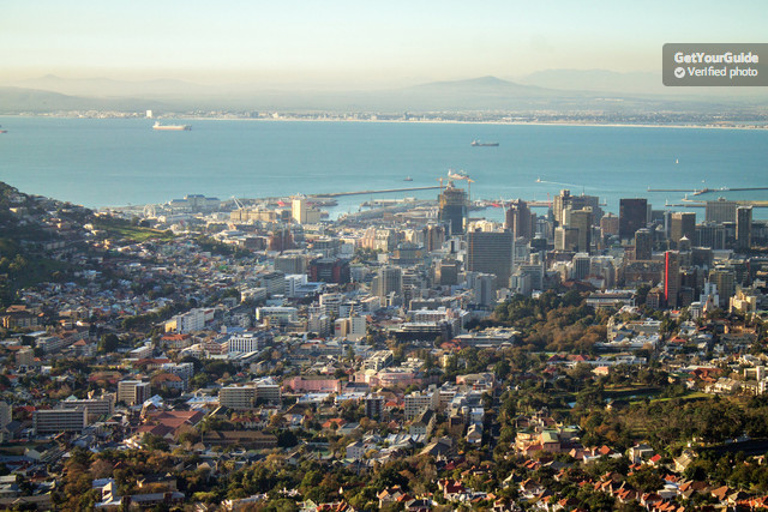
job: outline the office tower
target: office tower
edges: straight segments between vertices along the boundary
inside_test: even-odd
[[[722,223],[727,222],[736,222],[736,215],[737,203],[733,201],[729,201],[723,198],[720,198],[715,201],[707,201],[705,208],[705,221],[708,222]]]
[[[448,185],[439,196],[439,209],[438,218],[441,223],[447,226],[448,235],[460,235],[464,233],[464,225],[467,214],[467,193],[462,189],[454,187],[453,182],[449,181]]]
[[[513,237],[510,232],[483,232],[475,231],[467,234],[467,265],[466,270],[494,274],[497,279],[497,288],[509,287],[509,280],[512,269]]]
[[[458,275],[460,271],[460,264],[454,260],[442,260],[437,265],[435,272],[435,280],[437,285],[444,286],[449,286],[458,284]]]
[[[579,244],[579,230],[576,228],[562,226],[558,226],[555,230],[554,239],[554,247],[557,252],[576,252]]]
[[[736,272],[731,268],[718,268],[710,271],[709,276],[709,282],[716,285],[719,295],[719,307],[724,307],[728,305],[731,297],[735,292]]]
[[[491,306],[495,304],[496,300],[496,278],[494,275],[481,273],[477,274],[469,273],[473,274],[472,283],[472,291],[473,289],[476,304],[482,306]]]
[[[577,238],[576,251],[579,252],[589,253],[591,244],[592,220],[592,210],[589,206],[578,210],[574,210],[570,207],[565,210],[563,215],[566,227],[573,228],[578,230]]]
[[[505,221],[504,228],[511,231],[515,238],[524,238],[529,241],[534,235],[535,231],[535,215],[533,214],[525,201],[518,199],[510,204],[505,216]]]
[[[304,274],[307,270],[307,256],[300,254],[292,254],[290,255],[280,255],[275,258],[274,265],[275,270],[282,272],[285,274]]]
[[[751,248],[752,228],[752,206],[739,206],[736,211],[736,251],[747,251]]]
[[[721,250],[725,248],[726,230],[724,225],[710,221],[697,225],[695,228],[695,235],[693,240],[694,246],[709,248],[715,250]]]
[[[602,232],[602,236],[605,237],[617,235],[619,234],[619,218],[611,213],[610,212],[600,220],[600,227]]]
[[[294,248],[293,239],[293,235],[290,229],[286,226],[279,226],[270,233],[268,245],[270,251],[282,252]]]
[[[376,287],[374,292],[380,297],[385,297],[393,293],[396,295],[401,295],[403,284],[402,271],[400,268],[391,266],[387,266],[380,268],[374,279]]]
[[[641,198],[625,198],[620,200],[619,235],[622,240],[628,240],[633,238],[635,233],[638,229],[646,227],[648,214],[648,208],[647,199]]]
[[[652,260],[653,240],[653,234],[648,228],[637,229],[635,236],[635,260]]]
[[[573,210],[580,210],[586,208],[592,208],[592,222],[599,222],[603,215],[602,209],[600,207],[598,197],[585,195],[575,196],[571,195],[570,190],[565,189],[558,195],[553,198],[553,212],[555,225],[563,225],[564,221],[563,215],[565,211],[569,206]]]
[[[675,251],[665,251],[664,278],[664,298],[668,308],[676,308],[678,304],[678,297],[680,289],[680,280],[679,253]]]
[[[424,241],[424,245],[427,252],[432,252],[441,249],[445,239],[445,227],[437,224],[430,224],[423,228]]]
[[[306,218],[307,206],[305,197],[297,197],[292,200],[292,218],[298,223],[302,224],[306,222]]]
[[[713,253],[711,248],[703,247],[692,247],[691,252],[691,265],[699,267],[708,269],[712,266],[713,258]]]
[[[678,243],[681,238],[686,237],[690,240],[695,239],[695,229],[696,225],[694,212],[672,212],[670,219],[670,234],[669,236],[670,248],[674,249],[678,249]]]
[[[590,273],[590,258],[588,254],[584,253],[577,253],[572,260],[572,275],[573,279],[578,280],[582,280],[586,278]]]
[[[351,277],[350,265],[348,260],[337,258],[319,258],[314,260],[309,264],[308,271],[309,279],[314,282],[318,282],[342,284],[350,283]]]

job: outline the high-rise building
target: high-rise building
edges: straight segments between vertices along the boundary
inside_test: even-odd
[[[679,254],[677,251],[665,251],[664,278],[664,297],[667,307],[675,309],[678,305],[678,297],[680,289],[680,277]]]
[[[442,260],[437,265],[435,271],[435,280],[437,285],[444,286],[449,286],[458,284],[458,277],[461,267],[460,263],[454,260]]]
[[[249,410],[254,408],[257,398],[257,394],[255,386],[229,386],[223,387],[219,390],[219,402],[221,406],[234,410]]]
[[[437,224],[429,224],[423,229],[424,241],[424,245],[427,252],[432,252],[441,249],[443,244],[445,241],[445,227]]]
[[[591,235],[592,229],[592,211],[591,207],[585,207],[578,210],[574,210],[570,207],[565,210],[563,215],[566,227],[578,229],[576,248],[577,252],[589,253],[592,239]]]
[[[752,242],[752,206],[739,206],[736,211],[736,251],[746,251],[750,249]]]
[[[136,405],[141,404],[150,398],[150,384],[147,382],[133,380],[119,381],[118,386],[117,401],[122,402],[128,405]]]
[[[87,407],[80,406],[74,409],[60,409],[38,410],[33,412],[33,426],[36,434],[50,434],[62,432],[81,432],[88,424],[88,414]]]
[[[598,223],[603,216],[602,210],[599,204],[599,198],[595,196],[582,195],[576,196],[571,195],[570,190],[564,189],[558,196],[554,196],[553,201],[553,212],[555,225],[563,225],[565,221],[563,217],[565,210],[570,206],[571,210],[580,210],[588,207],[592,209],[592,222]]]
[[[555,228],[554,239],[554,249],[559,252],[576,252],[579,244],[579,230],[576,228],[564,226],[559,226]]]
[[[6,402],[0,400],[0,428],[5,428],[12,420],[12,407]]]
[[[496,300],[496,288],[495,284],[496,278],[494,275],[481,273],[475,275],[473,281],[473,290],[475,298],[475,303],[481,306],[491,306],[495,304]]]
[[[643,198],[621,198],[620,203],[619,232],[619,238],[628,240],[633,238],[635,233],[638,229],[646,227],[648,215],[648,208],[647,199]]]
[[[653,244],[653,234],[648,228],[637,229],[635,233],[635,260],[652,260]]]
[[[586,253],[581,252],[574,255],[571,263],[572,267],[571,277],[576,280],[582,280],[586,278],[590,273],[590,256]]]
[[[285,274],[304,274],[307,270],[307,257],[301,254],[291,254],[289,255],[280,255],[275,258],[274,265],[275,270],[282,272]]]
[[[695,229],[696,225],[695,218],[696,214],[693,212],[672,212],[670,219],[670,234],[669,236],[670,248],[674,249],[678,249],[678,243],[681,238],[686,237],[690,240],[695,239]]]
[[[609,212],[607,215],[603,217],[600,221],[600,226],[602,233],[603,237],[618,235],[619,231],[619,218]]]
[[[705,218],[706,222],[713,222],[717,223],[732,222],[736,222],[736,213],[737,203],[720,197],[717,201],[707,201],[705,208]]]
[[[439,196],[439,208],[438,217],[439,221],[447,227],[447,233],[452,236],[464,234],[464,226],[467,215],[467,193],[462,189],[455,187],[452,181],[449,181],[448,185]]]
[[[307,217],[307,205],[305,197],[297,197],[292,200],[292,217],[294,221],[301,224],[306,223]]]
[[[385,297],[394,292],[395,295],[401,295],[403,286],[402,271],[399,267],[386,266],[379,269],[377,274],[374,278],[374,282],[372,284],[372,289],[374,289],[377,296],[381,297]]]
[[[319,258],[312,261],[309,266],[308,271],[309,278],[314,282],[320,282],[342,284],[349,283],[351,278],[349,261],[344,259],[336,258]]]
[[[693,239],[693,244],[696,246],[709,248],[715,250],[721,250],[725,248],[726,230],[722,224],[710,221],[699,224],[695,227],[695,235]]]
[[[735,292],[736,272],[731,268],[717,268],[710,271],[709,276],[709,282],[716,285],[719,296],[719,307],[724,307],[728,305],[731,297]]]
[[[529,241],[535,234],[535,217],[525,201],[519,199],[510,203],[505,215],[505,229],[510,230],[515,238],[524,238]]]
[[[475,231],[467,234],[467,264],[466,269],[470,271],[489,273],[495,275],[497,280],[496,285],[500,288],[509,286],[509,281],[512,271],[513,237],[510,231],[498,232],[483,232]]]

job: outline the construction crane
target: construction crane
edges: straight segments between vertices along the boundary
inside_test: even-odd
[[[236,196],[233,195],[231,198],[235,204],[238,210],[242,210],[245,209],[245,206],[238,200]]]

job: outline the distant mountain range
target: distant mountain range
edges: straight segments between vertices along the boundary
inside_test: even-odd
[[[342,91],[288,90],[267,89],[248,84],[209,86],[178,80],[123,81],[104,78],[84,79],[66,79],[53,75],[12,83],[0,84],[0,113],[13,114],[81,110],[112,110],[141,112],[147,108],[161,111],[220,110],[230,109],[249,110],[416,112],[498,110],[518,111],[548,109],[567,111],[578,109],[644,110],[666,108],[685,110],[751,104],[765,107],[768,103],[768,91],[758,88],[664,88],[659,77],[652,73],[619,73],[601,70],[547,70],[511,81],[490,76],[465,80],[436,82],[404,88],[373,91]]]

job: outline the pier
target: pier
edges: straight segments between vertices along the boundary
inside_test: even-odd
[[[439,186],[421,186],[417,187],[410,187],[390,189],[370,190],[344,192],[340,192],[308,195],[307,197],[316,198],[328,198],[358,195],[369,195],[391,193],[416,191],[431,190],[437,190],[444,187]]]

